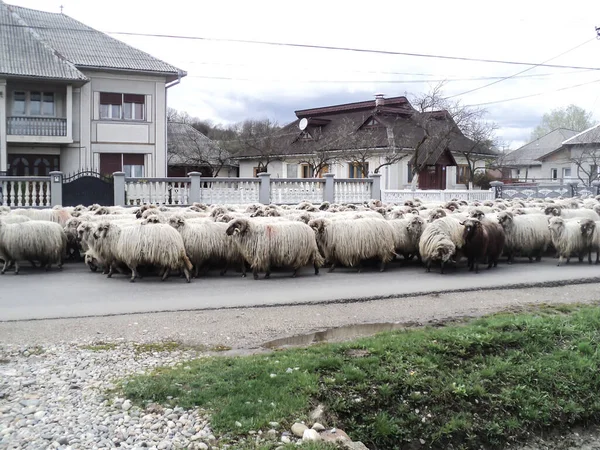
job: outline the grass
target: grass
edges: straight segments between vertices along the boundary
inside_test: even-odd
[[[96,352],[114,350],[119,345],[116,343],[112,343],[98,342],[96,343],[82,346],[81,348],[85,350],[88,350]]]
[[[455,448],[504,447],[507,443],[526,440],[532,433],[600,422],[600,349],[600,307],[578,305],[554,307],[545,306],[533,312],[498,314],[458,325],[391,332],[342,344],[323,344],[307,348],[278,351],[268,355],[233,358],[215,357],[192,361],[182,367],[158,369],[150,375],[132,377],[123,384],[124,395],[140,403],[148,401],[176,404],[185,407],[199,406],[211,411],[213,429],[222,436],[242,436],[249,430],[268,429],[268,421],[276,421],[287,427],[296,420],[306,420],[309,412],[319,401],[327,406],[326,425],[342,428],[354,439],[363,441],[370,449],[398,448],[424,439],[426,448]]]

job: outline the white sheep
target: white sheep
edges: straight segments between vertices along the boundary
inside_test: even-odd
[[[187,254],[195,269],[195,276],[198,277],[200,268],[207,265],[225,265],[220,275],[224,275],[230,265],[238,265],[242,270],[242,277],[246,277],[246,270],[244,258],[240,252],[238,247],[231,237],[226,234],[228,227],[227,223],[214,222],[208,219],[186,219],[180,215],[174,215],[169,218],[168,223],[181,234]]]
[[[419,256],[419,240],[421,235],[428,223],[420,216],[407,215],[405,218],[389,220],[388,222],[392,228],[395,251],[396,254],[402,254],[405,259],[412,259],[415,255]]]
[[[384,271],[385,265],[395,256],[393,230],[388,221],[385,220],[366,218],[351,220],[314,219],[310,221],[308,225],[315,230],[318,246],[326,261],[331,264],[329,273],[335,269],[336,263],[348,267],[358,266],[358,271],[361,272],[361,262],[369,259],[376,258],[380,260],[380,271]]]
[[[498,220],[504,229],[506,238],[504,249],[508,257],[508,263],[512,265],[515,255],[528,256],[530,263],[534,255],[536,256],[536,261],[540,261],[543,254],[551,243],[551,236],[548,227],[548,217],[544,215],[531,214],[521,215],[515,215],[507,210],[498,214]]]
[[[55,222],[30,220],[22,223],[6,223],[0,220],[0,256],[5,261],[1,273],[4,274],[9,266],[14,262],[15,274],[19,273],[20,268],[19,261],[31,261],[35,268],[35,260],[48,270],[55,263],[61,269],[65,255],[67,239],[62,226]]]
[[[247,218],[235,219],[229,223],[226,232],[227,236],[232,236],[241,253],[253,271],[254,280],[258,279],[259,272],[265,272],[265,278],[269,278],[272,267],[291,267],[294,271],[292,277],[296,276],[299,269],[308,264],[313,264],[315,276],[319,274],[319,269],[323,264],[323,259],[319,252],[313,230],[305,224],[299,221],[278,221],[270,222]]]
[[[591,219],[592,221],[596,221],[600,220],[600,216],[594,210],[583,208],[571,209],[564,207],[552,206],[548,206],[545,211],[546,215],[551,215],[565,219],[579,218],[584,219]]]
[[[463,231],[464,229],[459,220],[451,216],[447,216],[440,219],[435,220],[427,226],[421,235],[419,242],[419,253],[423,262],[425,263],[427,272],[430,272],[432,262],[436,261],[440,261],[441,273],[444,273],[444,266],[454,258],[458,258],[458,252],[464,244]]]
[[[591,254],[593,242],[593,237],[595,226],[595,222],[588,219],[580,220],[566,220],[560,217],[551,217],[548,224],[553,244],[559,256],[558,266],[560,266],[565,257],[568,265],[571,255],[576,254],[581,262],[586,252],[591,265]]]

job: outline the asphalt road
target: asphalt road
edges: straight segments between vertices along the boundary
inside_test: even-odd
[[[384,274],[368,267],[361,273],[348,269],[338,269],[333,273],[322,272],[320,276],[314,276],[310,268],[303,269],[297,278],[290,278],[290,272],[273,273],[270,279],[253,280],[251,275],[247,278],[241,278],[239,273],[231,272],[222,277],[213,272],[188,284],[182,279],[173,277],[162,283],[158,277],[147,277],[131,284],[125,275],[116,275],[109,279],[99,273],[92,273],[82,264],[68,263],[61,272],[54,269],[48,273],[24,266],[19,275],[8,273],[0,277],[0,321],[96,316],[137,313],[248,307],[252,306],[314,304],[333,302],[405,297],[428,293],[535,286],[548,286],[587,282],[600,282],[600,266],[576,263],[556,268],[556,259],[547,258],[539,263],[518,262],[511,266],[501,263],[495,270],[481,270],[479,274],[469,273],[463,264],[457,268],[451,268],[442,276],[437,268],[429,273],[415,263],[407,265],[399,261],[392,263]]]

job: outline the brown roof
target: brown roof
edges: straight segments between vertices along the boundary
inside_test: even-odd
[[[353,111],[374,109],[376,107],[375,100],[370,100],[368,101],[358,102],[336,105],[295,111],[296,116],[299,118],[328,114],[334,114]],[[384,106],[389,107],[393,106],[397,108],[402,107],[407,108],[407,110],[414,111],[411,104],[405,96],[401,96],[384,99]]]

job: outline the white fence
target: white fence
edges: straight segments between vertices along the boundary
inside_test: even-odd
[[[314,203],[319,203],[323,201],[324,197],[325,179],[291,179],[271,179],[270,182],[271,195],[270,202],[280,204],[296,204],[306,200]]]
[[[372,199],[372,182],[368,179],[336,179],[334,186],[334,198],[336,203],[361,203]]]
[[[459,200],[476,201],[494,200],[495,196],[495,192],[492,188],[491,190],[381,190],[382,203],[402,203],[407,200],[411,200],[417,198],[423,201],[430,202],[446,202],[455,199]]]
[[[147,204],[182,205],[189,205],[189,200],[190,180],[187,178],[162,178],[158,179],[130,178],[125,178],[125,202],[127,206],[131,206]]]
[[[209,180],[205,179],[201,179],[200,192],[200,202],[211,204],[238,204],[259,203],[259,195],[260,181],[255,178],[246,178],[224,179],[213,178]]]
[[[0,177],[0,204],[5,206],[16,207],[47,207],[51,206],[51,200],[50,177]]]

